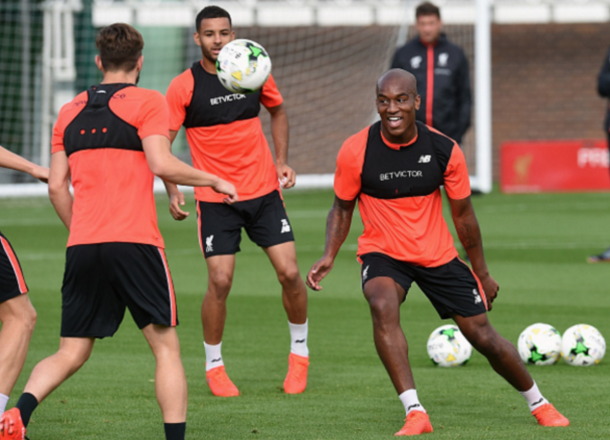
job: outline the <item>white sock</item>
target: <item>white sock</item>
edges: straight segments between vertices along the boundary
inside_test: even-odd
[[[531,412],[533,411],[542,405],[549,403],[547,399],[543,397],[536,384],[535,381],[533,386],[530,390],[519,393],[527,400]]]
[[[6,406],[8,402],[9,398],[10,397],[1,393],[0,394],[0,415],[5,412]]]
[[[416,389],[409,389],[398,396],[404,406],[407,416],[411,411],[416,410],[421,411],[425,413],[426,411],[419,401],[418,398]]]
[[[308,320],[303,324],[295,324],[288,322],[290,331],[291,341],[291,353],[308,358],[309,354],[307,343],[308,329]]]
[[[216,345],[207,345],[204,340],[204,345],[206,357],[206,372],[210,370],[224,365],[221,354],[221,348],[222,342]]]

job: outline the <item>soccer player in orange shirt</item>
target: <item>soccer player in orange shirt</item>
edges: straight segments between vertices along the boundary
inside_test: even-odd
[[[4,413],[0,421],[0,439],[23,439],[32,413],[39,403],[87,361],[97,338],[111,337],[117,331],[127,307],[152,349],[156,361],[155,388],[163,418],[166,440],[184,440],[186,426],[187,384],[180,356],[180,347],[175,327],[178,323],[174,289],[164,250],[164,243],[158,228],[153,191],[154,175],[178,184],[210,187],[221,194],[227,204],[238,200],[234,186],[212,174],[196,170],[172,156],[169,138],[169,111],[162,93],[135,87],[143,64],[142,50],[144,43],[141,35],[128,24],[114,24],[101,30],[96,41],[99,52],[95,62],[103,74],[103,81],[77,96],[62,108],[53,131],[49,194],[57,214],[69,230],[69,235],[62,295],[61,343],[57,352],[36,365],[15,408]],[[74,188],[74,198],[69,194],[70,179]]]
[[[229,13],[218,6],[208,6],[197,15],[194,41],[202,50],[202,59],[172,81],[166,94],[171,114],[170,135],[173,140],[181,126],[185,127],[194,167],[211,172],[235,184],[241,201],[231,206],[223,205],[220,197],[208,188],[196,188],[199,241],[208,269],[208,287],[203,300],[201,312],[203,326],[207,381],[213,395],[227,397],[239,395],[239,391],[225,371],[221,348],[226,316],[226,301],[232,285],[235,265],[235,255],[240,249],[241,229],[245,228],[250,239],[263,248],[273,265],[282,288],[283,304],[287,314],[291,338],[288,373],[284,382],[284,392],[291,394],[302,393],[306,387],[309,358],[307,343],[307,291],[298,269],[293,233],[281,196],[278,178],[284,188],[293,187],[296,173],[287,165],[288,121],[282,98],[271,75],[260,91],[247,95],[231,93],[222,86],[216,75],[215,62],[222,47],[235,38]],[[166,185],[170,199],[170,211],[176,220],[183,220],[188,214],[179,207],[184,204],[184,198],[175,185]],[[261,104],[270,112],[272,133],[276,154],[275,165],[258,116]]]
[[[497,333],[488,320],[486,313],[500,288],[489,273],[484,257],[480,230],[470,199],[469,178],[463,153],[455,141],[414,119],[420,103],[415,76],[401,69],[394,69],[385,73],[377,82],[377,108],[381,120],[349,138],[343,145],[338,155],[334,186],[336,197],[327,222],[326,248],[323,257],[314,264],[307,276],[307,283],[313,290],[321,290],[320,282],[332,269],[334,260],[349,231],[354,208],[357,200],[364,227],[363,235],[359,239],[358,258],[362,265],[361,277],[363,292],[371,310],[376,348],[406,411],[406,424],[396,435],[416,435],[433,431],[428,415],[418,399],[408,357],[408,346],[400,324],[399,309],[412,283],[416,282],[432,303],[442,319],[452,318],[472,345],[487,358],[493,369],[524,396],[539,424],[546,426],[566,426],[570,423],[541,394],[512,344]],[[442,215],[441,185],[446,190],[458,236],[472,263],[473,271],[459,259],[450,233]]]
[[[36,313],[27,295],[28,290],[19,261],[11,245],[0,231],[0,321],[3,325],[0,329],[0,415],[4,412],[11,392],[16,382],[24,364],[30,339],[36,322]],[[49,169],[35,164],[11,152],[0,146],[0,167],[25,172],[42,181],[47,182],[49,173]]]

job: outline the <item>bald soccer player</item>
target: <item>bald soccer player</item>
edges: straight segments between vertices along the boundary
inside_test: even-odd
[[[489,272],[484,257],[480,230],[470,199],[469,178],[463,153],[455,141],[416,120],[415,113],[420,104],[415,77],[402,69],[393,69],[381,76],[377,83],[377,109],[381,120],[347,139],[339,152],[334,184],[335,200],[327,220],[325,255],[312,266],[306,282],[314,290],[321,290],[320,282],[332,269],[334,260],[349,231],[354,208],[357,201],[364,226],[364,233],[359,239],[357,256],[362,265],[361,277],[363,292],[371,311],[376,349],[406,410],[406,424],[396,435],[417,435],[433,431],[427,412],[418,399],[409,362],[407,341],[400,324],[400,305],[405,299],[411,285],[414,281],[429,299],[442,319],[453,319],[471,344],[487,358],[493,369],[523,395],[538,423],[544,426],[566,426],[570,423],[542,395],[523,364],[514,346],[498,334],[488,321],[487,313],[500,288]],[[441,185],[446,190],[458,236],[472,263],[473,270],[460,260],[447,225],[442,216]]]

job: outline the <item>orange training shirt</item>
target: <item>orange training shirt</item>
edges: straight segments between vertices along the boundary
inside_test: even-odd
[[[74,194],[73,212],[68,243],[68,247],[77,245],[112,242],[126,242],[152,245],[163,248],[165,244],[158,228],[153,188],[154,176],[150,170],[144,153],[139,145],[140,151],[115,148],[84,149],[71,153],[68,157]],[[130,86],[115,93],[110,100],[108,106],[114,115],[137,130],[137,138],[142,139],[152,135],[162,135],[169,138],[169,112],[163,95],[156,91]],[[69,103],[63,106],[53,130],[52,153],[65,152],[64,138],[66,129],[84,109],[88,101],[87,91],[78,95]],[[108,133],[114,127],[90,128],[76,127],[84,136],[88,130],[98,137]],[[100,85],[99,88],[110,85]]]
[[[373,252],[383,253],[397,260],[425,267],[436,267],[446,263],[458,256],[452,236],[442,215],[442,199],[439,185],[434,184],[429,194],[391,198],[378,198],[362,192],[363,171],[368,145],[372,142],[369,133],[371,126],[348,138],[338,154],[334,188],[337,197],[343,200],[353,200],[358,198],[358,204],[365,230],[358,240],[358,256]],[[446,160],[446,168],[440,171],[439,175],[450,198],[458,200],[470,196],[469,177],[463,152],[455,142],[431,128],[418,122],[418,135],[408,146],[395,145],[378,136],[378,144],[382,144],[381,150],[387,148],[389,153],[393,154],[416,148],[420,149],[413,160],[400,162],[394,159],[397,168],[372,175],[387,184],[390,179],[413,175],[413,183],[409,183],[409,191],[417,190],[417,185],[425,185],[427,168],[441,153],[432,151],[428,144],[421,145],[426,139],[430,143],[442,143]]]
[[[225,89],[215,75],[205,72],[200,61],[180,75],[173,79],[166,93],[166,97],[170,110],[170,130],[177,131],[185,124],[187,138],[194,167],[216,175],[235,185],[240,201],[250,200],[270,193],[279,188],[278,178],[270,149],[262,129],[261,122],[258,116],[258,107],[262,104],[270,109],[283,103],[283,99],[271,75],[260,92],[250,95],[235,94]],[[222,203],[224,195],[217,193],[210,188],[195,188],[195,198],[200,201]],[[189,107],[191,112],[196,111],[195,121],[187,125]],[[199,83],[196,88],[195,78]]]

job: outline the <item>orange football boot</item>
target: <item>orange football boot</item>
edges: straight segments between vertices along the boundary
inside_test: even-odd
[[[430,422],[428,414],[422,411],[412,410],[406,417],[405,422],[406,422],[402,429],[395,434],[395,436],[410,436],[433,432],[433,428]]]
[[[4,412],[0,418],[0,440],[25,440],[26,429],[23,424],[20,413],[19,408],[13,408],[5,412]]]
[[[568,426],[569,424],[569,420],[556,410],[552,404],[547,403],[534,410],[532,413],[535,417],[540,425],[549,427]]]
[[[227,375],[224,366],[220,366],[212,369],[206,372],[206,380],[213,394],[220,397],[232,397],[239,396],[239,391]]]
[[[283,385],[285,393],[290,394],[299,394],[303,392],[307,385],[307,381],[309,358],[292,353],[289,353],[289,368]]]

